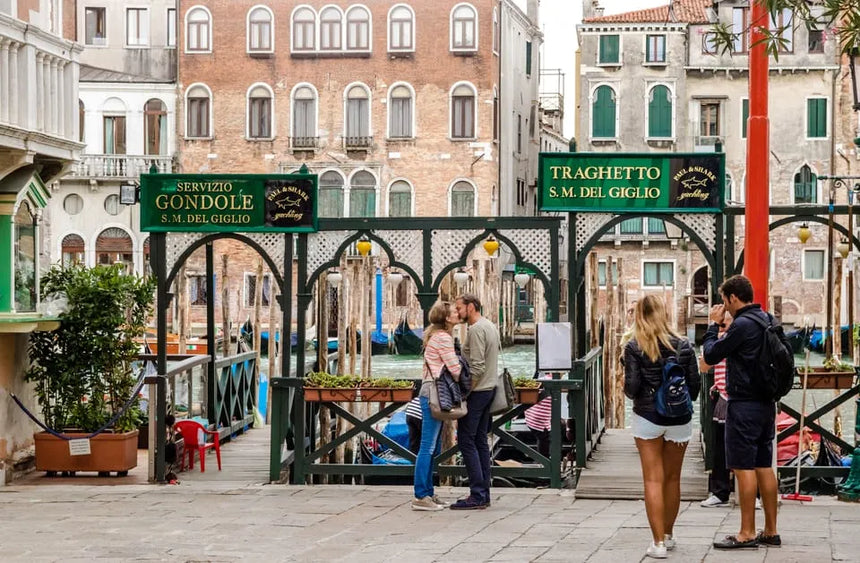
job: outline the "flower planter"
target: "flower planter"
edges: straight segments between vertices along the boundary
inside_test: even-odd
[[[413,388],[373,388],[369,387],[359,388],[334,388],[304,387],[305,402],[408,402],[413,398]]]
[[[90,455],[70,455],[69,442],[44,432],[34,434],[36,457],[36,470],[51,473],[66,471],[71,472],[83,471],[103,473],[114,471],[120,476],[127,474],[129,470],[137,466],[137,449],[138,429],[123,433],[103,433],[90,439]],[[89,433],[68,433],[70,437],[84,438]]]
[[[807,384],[807,389],[848,389],[853,386],[855,377],[855,371],[827,371],[822,367],[811,367],[808,375]],[[804,368],[799,368],[798,385],[802,387],[804,374]]]
[[[540,389],[539,387],[533,388],[519,388],[515,388],[515,403],[520,404],[535,404],[539,401]]]

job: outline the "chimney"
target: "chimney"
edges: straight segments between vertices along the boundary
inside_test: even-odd
[[[600,17],[603,15],[604,9],[603,7],[599,5],[599,0],[583,0],[583,20],[588,19],[596,17]]]
[[[527,16],[530,22],[534,25],[538,25],[539,21],[539,8],[540,0],[528,0],[527,5]]]

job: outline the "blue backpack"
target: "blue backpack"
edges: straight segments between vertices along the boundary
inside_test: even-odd
[[[686,381],[686,373],[683,367],[678,364],[676,356],[672,356],[662,362],[662,384],[656,389],[655,400],[656,411],[659,415],[666,418],[680,418],[693,414],[693,408],[692,401]]]

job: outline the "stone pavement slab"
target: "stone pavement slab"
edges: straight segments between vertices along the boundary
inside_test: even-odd
[[[613,563],[640,561],[651,538],[642,501],[577,500],[570,490],[495,489],[491,509],[465,512],[415,512],[409,509],[410,487],[248,485],[242,482],[185,482],[176,486],[118,484],[114,486],[55,484],[46,487],[22,485],[0,488],[0,561],[219,561],[268,561],[443,562],[515,561]],[[860,561],[860,505],[841,503],[829,497],[818,497],[812,504],[784,503],[780,510],[780,529],[785,545],[780,549],[761,549],[738,552],[719,552],[712,549],[713,539],[737,531],[739,512],[736,508],[704,509],[694,502],[682,503],[675,531],[679,543],[669,560],[738,563]],[[466,490],[439,488],[438,495],[450,500],[466,494]]]

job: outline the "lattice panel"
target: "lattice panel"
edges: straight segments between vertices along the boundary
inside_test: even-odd
[[[204,233],[168,232],[166,235],[166,271],[169,275],[182,253],[196,242],[207,235]]]
[[[716,227],[715,216],[711,214],[678,214],[674,216],[686,224],[703,239],[708,249],[713,253],[716,249]]]
[[[270,257],[276,266],[279,276],[283,276],[283,268],[285,247],[284,242],[284,237],[289,236],[282,233],[246,233],[245,236],[258,244]]]
[[[397,230],[393,231],[385,230],[373,231],[373,233],[387,244],[391,249],[394,255],[394,259],[407,265],[418,275],[423,275],[423,240],[422,231],[418,230]]]
[[[577,252],[581,252],[588,240],[597,232],[609,221],[613,218],[613,214],[587,213],[577,214],[576,221],[576,248]]]
[[[349,237],[355,233],[352,231],[321,231],[308,235],[308,247],[307,274],[309,276],[325,263],[337,257],[336,253],[341,244]]]
[[[466,246],[470,241],[485,231],[482,229],[472,229],[470,230],[433,230],[431,236],[432,262],[432,275],[434,281],[445,267],[458,260]]]
[[[546,229],[513,229],[511,230],[500,230],[499,233],[507,238],[516,246],[520,253],[522,259],[536,266],[548,277],[551,275],[551,240],[550,231]]]

